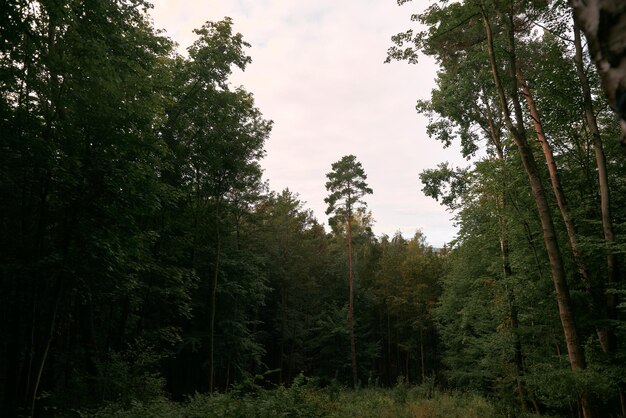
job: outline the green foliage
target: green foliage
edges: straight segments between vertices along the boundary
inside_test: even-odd
[[[69,406],[88,406],[95,407],[104,404],[110,405],[104,409],[116,408],[127,409],[142,403],[151,403],[165,395],[165,379],[159,374],[159,364],[163,356],[153,348],[148,346],[142,341],[136,341],[134,345],[120,353],[111,351],[96,364],[98,373],[95,377],[87,373],[77,373],[63,392],[54,392],[44,399],[44,409],[63,412]]]
[[[400,404],[404,404],[407,402],[408,390],[408,384],[405,380],[404,376],[398,376],[397,382],[393,392],[395,400]]]
[[[259,257],[244,250],[235,237],[238,222],[250,212],[254,192],[261,188],[259,161],[271,126],[255,107],[251,94],[240,88],[231,91],[228,79],[233,67],[244,69],[249,60],[241,34],[233,33],[231,19],[203,25],[187,59],[173,54],[173,42],[157,33],[145,15],[148,4],[142,1],[120,2],[108,0],[94,3],[22,1],[2,5],[10,17],[2,31],[0,107],[2,130],[8,132],[0,140],[2,169],[1,192],[12,199],[2,199],[1,241],[2,265],[1,298],[3,342],[0,352],[15,368],[1,370],[0,397],[3,415],[36,407],[36,394],[45,391],[51,399],[61,399],[69,384],[76,395],[63,401],[69,405],[117,399],[127,403],[124,394],[139,399],[164,389],[164,379],[175,381],[174,373],[163,370],[175,353],[184,353],[188,335],[206,334],[206,324],[195,328],[194,319],[206,312],[207,277],[219,267],[214,265],[216,205],[222,208],[217,224],[223,232],[223,288],[219,290],[228,306],[217,329],[224,334],[221,352],[233,351],[243,364],[224,364],[241,370],[251,363],[259,364],[263,350],[252,335],[254,311],[263,304],[266,290]],[[137,338],[159,362],[149,365],[128,346]],[[85,387],[98,388],[87,395]],[[248,309],[238,309],[234,301]]]
[[[611,398],[614,379],[606,371],[595,367],[591,367],[583,371],[573,372],[563,365],[559,367],[552,364],[540,363],[533,366],[526,378],[529,387],[535,392],[537,396],[546,406],[557,409],[564,409],[576,404],[578,394],[585,391],[600,404]]]
[[[485,417],[492,418],[505,416],[497,411],[495,407],[489,401],[475,394],[464,394],[460,393],[455,395],[443,394],[419,403],[413,411],[414,417],[425,418],[442,418],[449,417],[462,418],[466,417],[479,418]]]
[[[252,395],[240,396],[232,394],[216,394],[212,396],[196,394],[183,403],[178,404],[161,398],[146,403],[136,402],[126,408],[113,404],[94,412],[81,411],[80,416],[96,418],[115,417],[131,418],[146,416],[165,417],[169,415],[186,418],[215,417],[251,417],[266,418],[282,416],[287,417],[334,417],[338,418],[355,417],[367,418],[382,417],[394,418],[413,417],[427,418],[462,417],[490,418],[504,416],[498,413],[494,406],[480,396],[460,393],[439,394],[430,399],[424,399],[416,396],[407,386],[404,390],[408,393],[403,402],[396,402],[395,389],[366,389],[355,391],[340,390],[336,399],[329,401],[324,392],[316,388],[301,377],[289,388],[281,386],[271,390],[262,390]]]
[[[441,204],[454,209],[460,208],[456,200],[461,200],[463,195],[466,193],[467,181],[464,177],[468,175],[465,170],[457,169],[451,169],[447,163],[440,163],[436,169],[426,169],[420,173],[420,180],[424,187],[422,190],[426,196],[432,197],[437,201],[441,200]]]
[[[372,194],[372,189],[368,187],[366,181],[367,177],[361,164],[354,155],[348,155],[331,165],[332,171],[327,174],[328,180],[326,184],[326,188],[331,194],[324,200],[328,205],[326,213],[329,214],[334,213],[340,220],[347,221],[348,217],[351,218],[356,211],[359,204],[364,205],[363,197],[368,194]]]
[[[165,386],[165,379],[159,374],[158,367],[162,357],[153,347],[146,346],[144,343],[138,342],[122,354],[111,352],[98,366],[98,378],[96,382],[95,391],[104,400],[127,404],[133,401],[146,401],[164,394]]]
[[[231,73],[249,66],[248,46],[230,18],[202,25],[186,57],[174,53],[174,43],[153,28],[146,14],[148,2],[103,0],[97,2],[16,0],[0,4],[0,245],[0,415],[71,416],[357,416],[361,417],[522,416],[523,408],[563,415],[576,409],[579,394],[588,394],[599,413],[609,416],[619,409],[618,385],[624,387],[626,352],[621,344],[600,345],[597,334],[608,329],[609,343],[624,341],[624,284],[612,275],[608,255],[616,255],[617,271],[624,273],[626,221],[626,166],[615,140],[605,145],[615,239],[606,238],[599,202],[594,148],[599,146],[586,121],[569,36],[570,19],[563,1],[516,3],[512,21],[503,2],[436,2],[411,20],[423,25],[396,35],[388,57],[416,62],[420,53],[433,56],[441,67],[430,99],[417,102],[417,111],[428,118],[427,134],[447,146],[459,140],[464,157],[482,156],[462,170],[443,163],[420,174],[424,192],[453,210],[460,233],[450,247],[434,250],[422,234],[375,237],[363,199],[371,192],[362,165],[351,154],[334,163],[326,185],[330,232],[326,232],[294,191],[271,192],[262,181],[261,159],[273,124],[257,108],[250,92],[230,84]],[[528,82],[552,146],[589,278],[583,281],[560,218],[553,219],[588,365],[584,371],[571,372],[540,225],[519,154],[515,155],[486,49],[483,16],[493,28],[496,66],[510,97],[518,88],[511,73],[513,51]],[[600,142],[618,133],[612,112],[600,101],[598,75],[589,71],[594,112],[600,127]],[[519,128],[533,135],[530,114],[521,108]],[[343,389],[356,373],[368,382],[354,382],[362,391]],[[547,185],[547,168],[540,167],[537,173]],[[215,394],[206,395],[213,374]],[[357,354],[350,358],[351,333]],[[355,308],[352,330],[346,320]],[[351,286],[355,300],[345,300]],[[557,202],[548,195],[550,210]]]
[[[572,20],[564,2],[533,2],[517,5],[514,12],[501,2],[438,2],[411,18],[424,26],[394,36],[388,58],[415,61],[420,53],[435,57],[440,67],[430,99],[418,101],[417,110],[429,118],[427,133],[447,146],[459,140],[463,156],[472,156],[481,146],[484,155],[465,170],[456,170],[443,163],[420,174],[425,193],[455,211],[459,234],[448,257],[448,270],[441,282],[443,291],[436,310],[437,329],[445,349],[442,360],[447,367],[444,374],[448,384],[497,397],[502,403],[527,408],[530,403],[561,415],[576,407],[580,395],[589,397],[601,413],[609,415],[620,409],[616,391],[620,381],[611,371],[624,365],[618,347],[600,346],[597,333],[607,332],[617,339],[621,323],[612,313],[614,302],[598,295],[598,289],[610,290],[611,262],[607,263],[607,249],[624,240],[611,238],[606,234],[607,212],[604,206],[600,212],[596,170],[613,172],[609,180],[618,178],[624,165],[609,159],[606,168],[593,156],[603,152],[600,139],[591,137],[588,117],[584,119],[583,97],[573,62],[574,48],[568,40]],[[571,208],[575,234],[563,227],[552,194],[548,205],[535,205],[544,215],[540,229],[527,181],[521,174],[528,170],[528,159],[515,154],[509,135],[535,136],[536,124],[540,122],[555,156],[562,188]],[[564,310],[556,311],[553,300],[564,296],[559,288],[556,293],[548,278],[555,270],[547,261],[547,247],[539,240],[549,223],[556,226],[555,244],[548,249],[552,260],[557,246],[563,254],[573,301],[570,312],[586,345],[587,369],[573,373],[566,353],[575,346],[568,331],[567,348],[563,336],[565,325]],[[525,77],[540,114],[538,119],[517,103],[521,74]],[[600,123],[601,135],[614,135],[616,124]],[[605,105],[593,102],[598,121],[604,120]],[[537,175],[548,185],[548,172],[542,163]],[[588,73],[593,92],[598,92],[597,74]],[[618,184],[611,184],[613,200],[622,195]],[[531,143],[529,153],[543,159],[540,149]],[[574,238],[578,240],[583,253],[575,256]],[[608,221],[618,225],[622,216],[615,213]],[[582,262],[591,273],[587,279],[579,267]],[[545,214],[554,209],[553,218],[547,221]],[[497,90],[496,77],[501,79],[502,90]],[[506,120],[511,112],[515,112],[515,121]]]
[[[173,403],[162,398],[153,399],[147,402],[136,401],[125,407],[118,404],[112,404],[94,412],[82,412],[80,416],[91,417],[131,417],[154,416],[158,417],[173,416],[196,418],[209,416],[214,417],[257,417],[261,418],[281,416],[288,417],[319,417],[324,416],[324,403],[320,394],[315,388],[315,382],[299,374],[290,387],[281,386],[268,391],[257,386],[253,391],[244,391],[238,390],[224,394],[205,395],[197,393],[182,404]],[[250,383],[247,388],[255,385]]]

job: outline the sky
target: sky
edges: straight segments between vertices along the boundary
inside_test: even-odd
[[[195,40],[192,30],[207,21],[216,21],[228,16],[234,20],[234,28],[251,46],[247,51],[253,60],[244,72],[235,72],[231,79],[233,86],[241,85],[254,95],[256,105],[266,118],[274,121],[273,130],[265,148],[268,153],[261,164],[271,189],[279,192],[286,188],[297,193],[307,208],[312,210],[319,222],[327,224],[325,182],[332,163],[353,153],[362,164],[374,193],[365,199],[375,221],[373,229],[376,234],[392,235],[399,231],[408,238],[420,229],[431,246],[439,247],[453,239],[456,232],[450,212],[420,191],[419,172],[445,161],[458,165],[466,165],[457,147],[446,148],[426,134],[427,120],[415,111],[416,100],[428,98],[435,84],[436,66],[428,57],[421,56],[417,66],[402,62],[384,63],[392,35],[413,27],[410,17],[425,0],[398,6],[395,0],[155,0],[151,13],[155,27],[161,29],[178,44],[181,54]]]

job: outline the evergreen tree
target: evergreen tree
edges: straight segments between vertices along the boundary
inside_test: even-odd
[[[367,185],[366,181],[367,177],[360,162],[357,161],[355,155],[348,155],[331,165],[332,171],[327,174],[328,181],[325,188],[331,193],[325,200],[328,205],[327,214],[335,213],[332,222],[339,231],[340,222],[344,222],[347,234],[348,246],[348,274],[349,294],[348,319],[350,336],[351,356],[353,387],[357,387],[358,383],[354,329],[354,292],[353,259],[352,225],[357,209],[366,203],[361,199],[367,194],[371,194],[372,190]]]

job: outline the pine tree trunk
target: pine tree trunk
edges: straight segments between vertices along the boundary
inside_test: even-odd
[[[538,110],[531,92],[521,71],[518,66],[516,76],[526,100],[528,109],[530,113],[533,127],[545,158],[549,174],[551,184],[567,233],[573,257],[579,273],[585,284],[588,289],[590,288],[589,275],[588,270],[581,258],[576,231],[562,186],[555,158],[551,146],[546,137]]]
[[[354,310],[353,301],[354,297],[353,262],[352,233],[352,217],[350,212],[348,215],[348,249],[349,271],[349,308],[348,317],[349,333],[351,352],[351,360],[353,383],[353,387],[356,388],[358,384],[356,357],[355,337],[354,332]]]

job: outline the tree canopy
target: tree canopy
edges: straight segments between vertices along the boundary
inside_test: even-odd
[[[412,18],[413,27],[393,37],[389,58],[417,63],[427,54],[440,66],[430,98],[417,101],[416,111],[427,119],[426,134],[446,146],[458,141],[469,165],[460,168],[443,161],[418,173],[423,193],[439,201],[453,214],[459,234],[441,249],[429,246],[425,231],[376,236],[372,229],[376,214],[367,210],[366,197],[372,193],[363,167],[354,154],[333,162],[326,181],[328,229],[317,219],[295,190],[272,191],[263,179],[262,162],[273,125],[257,106],[252,93],[231,83],[232,72],[249,66],[248,44],[229,18],[201,25],[186,56],[176,53],[174,42],[152,27],[146,1],[11,0],[0,4],[0,344],[0,416],[278,416],[342,414],[351,402],[367,406],[349,411],[354,415],[434,413],[432,404],[446,413],[455,398],[466,408],[499,416],[626,416],[625,230],[626,166],[617,140],[621,129],[614,112],[623,115],[621,31],[624,12],[615,2],[566,5],[563,1],[526,2],[493,0],[434,3]],[[588,7],[598,7],[603,25],[593,26]]]

